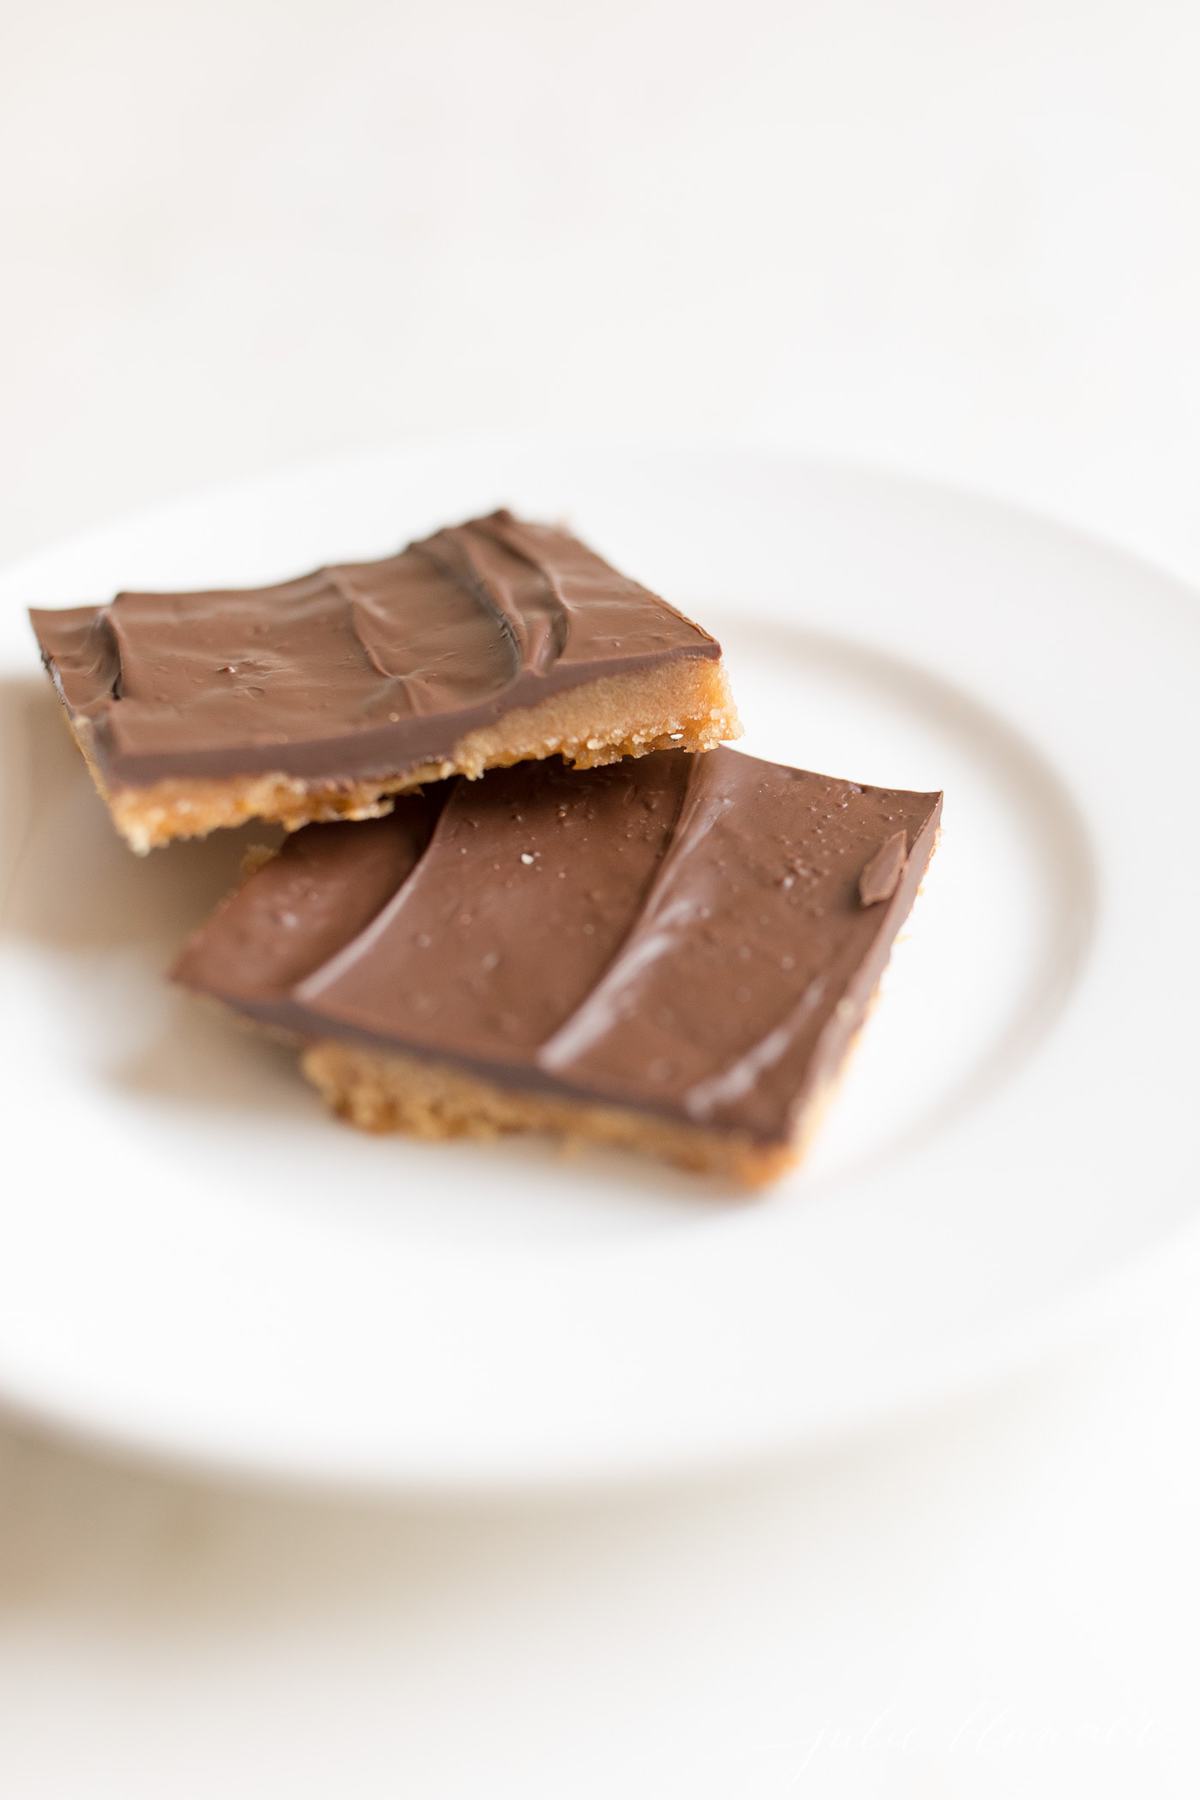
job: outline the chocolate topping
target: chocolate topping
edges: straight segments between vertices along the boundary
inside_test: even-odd
[[[859,879],[859,893],[861,904],[866,907],[890,898],[899,883],[908,855],[906,834],[902,829],[889,838],[874,854],[863,869]]]
[[[721,648],[709,635],[560,529],[526,523],[502,511],[440,532],[381,562],[334,565],[277,586],[248,590],[166,594],[122,593],[109,605],[30,613],[43,655],[70,713],[89,721],[95,758],[109,786],[143,786],[165,777],[223,777],[273,772],[325,780],[383,779],[446,756],[466,733],[563,689],[688,655],[717,659]]]
[[[297,834],[194,937],[177,963],[175,979],[307,1039],[343,1038],[465,1066],[495,1081],[639,1109],[766,1142],[784,1142],[806,1098],[837,1063],[858,1024],[932,850],[941,797],[864,787],[718,750],[702,756],[666,751],[583,774],[554,763],[493,772],[482,783],[452,782],[401,800],[392,816],[357,826],[313,826]],[[913,844],[886,907],[864,909],[859,874],[899,837]]]

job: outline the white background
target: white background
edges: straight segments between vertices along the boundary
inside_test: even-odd
[[[672,0],[421,4],[3,0],[0,24],[0,553],[7,558],[162,495],[427,431],[532,429],[766,440],[897,465],[1028,500],[1200,578],[1200,110],[1200,11],[1188,0],[750,0],[721,8]],[[1197,1675],[1200,1331],[1191,1321],[1200,1255],[1184,1251],[1168,1284],[1112,1336],[994,1394],[835,1456],[654,1496],[467,1511],[355,1509],[218,1492],[0,1435],[0,1787],[7,1796],[363,1796],[646,1796],[1195,1794],[1200,1750],[1192,1722]]]

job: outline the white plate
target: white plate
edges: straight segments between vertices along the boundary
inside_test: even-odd
[[[956,1387],[1017,1354],[1195,1215],[1196,703],[1200,619],[1189,592],[1134,560],[1034,518],[916,484],[769,455],[470,443],[342,462],[161,510],[37,558],[0,582],[4,803],[1,833],[6,1184],[0,1202],[0,1395],[35,1417],[156,1454],[285,1478],[392,1487],[528,1485],[674,1469],[838,1431]],[[615,1153],[567,1159],[534,1142],[436,1147],[359,1136],[329,1120],[284,1053],[167,989],[160,977],[173,949],[232,879],[242,846],[233,836],[135,859],[115,839],[38,670],[22,607],[106,596],[116,588],[265,580],[328,558],[381,554],[412,533],[499,502],[570,520],[602,549],[721,632],[753,752],[874,783],[947,790],[943,843],[862,1045],[807,1167],[752,1201]]]

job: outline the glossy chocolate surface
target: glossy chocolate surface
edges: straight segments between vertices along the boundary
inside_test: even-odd
[[[382,561],[331,566],[277,586],[248,590],[170,594],[122,593],[110,604],[31,613],[44,660],[71,715],[87,722],[94,757],[109,786],[142,786],[167,777],[219,778],[275,772],[320,781],[383,779],[447,756],[464,734],[567,688],[687,656],[720,657],[716,641],[646,589],[619,573],[567,532],[497,513],[435,534]]]
[[[864,787],[718,749],[702,756],[665,752],[583,773],[556,764],[523,765],[401,799],[392,816],[362,825],[309,826],[245,884],[189,943],[175,968],[176,980],[307,1039],[340,1038],[462,1066],[501,1083],[625,1106],[770,1143],[787,1140],[806,1099],[837,1064],[856,1029],[932,852],[941,796]],[[890,892],[866,904],[859,883],[885,849]]]

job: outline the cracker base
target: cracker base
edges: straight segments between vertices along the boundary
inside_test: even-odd
[[[485,1140],[515,1132],[549,1133],[573,1144],[591,1143],[631,1149],[689,1170],[719,1176],[753,1189],[771,1182],[801,1158],[824,1107],[825,1093],[815,1096],[792,1143],[765,1146],[742,1134],[722,1133],[665,1120],[635,1109],[584,1102],[527,1090],[511,1090],[470,1073],[396,1053],[386,1054],[328,1039],[311,1044],[302,1057],[302,1070],[337,1115],[359,1128],[376,1133],[402,1132],[432,1141],[466,1137]]]

